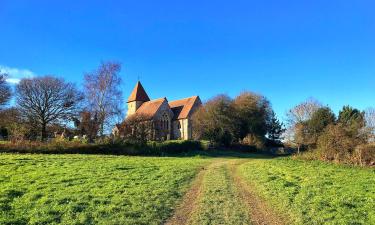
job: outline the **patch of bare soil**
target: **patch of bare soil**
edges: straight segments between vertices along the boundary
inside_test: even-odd
[[[248,208],[249,212],[249,216],[251,220],[252,224],[259,225],[284,225],[289,224],[287,217],[277,212],[269,205],[254,192],[254,187],[246,182],[238,175],[237,171],[238,163],[229,165],[234,182],[238,188],[241,198]]]

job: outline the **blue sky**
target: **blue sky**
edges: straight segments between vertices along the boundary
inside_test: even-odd
[[[80,85],[83,78],[83,73],[95,69],[102,60],[115,60],[121,62],[123,67],[121,74],[124,82],[124,102],[139,76],[151,98],[166,97],[171,100],[199,94],[204,101],[220,92],[233,96],[244,90],[251,90],[262,94],[269,98],[279,117],[284,118],[285,112],[291,107],[312,96],[337,111],[346,104],[363,109],[375,105],[375,0],[325,0],[303,1],[299,0],[287,1],[272,0],[258,1],[195,1],[78,1],[38,1],[0,0],[0,67],[10,72],[14,82],[23,77],[50,74],[63,77]]]

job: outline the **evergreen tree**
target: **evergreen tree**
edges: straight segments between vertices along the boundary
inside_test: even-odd
[[[336,120],[336,116],[335,115],[329,107],[322,107],[317,110],[317,111],[313,113],[311,117],[307,122],[307,134],[309,142],[309,144],[314,146],[317,144],[318,138],[327,126],[331,124],[334,124]]]
[[[278,120],[274,111],[273,110],[270,116],[270,120],[269,122],[267,135],[270,140],[277,143],[280,143],[282,139],[282,135],[285,131],[284,124]]]

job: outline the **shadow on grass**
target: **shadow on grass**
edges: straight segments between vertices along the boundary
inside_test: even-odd
[[[285,157],[290,156],[286,154],[280,155],[282,154],[272,154],[264,151],[256,152],[236,151],[235,149],[233,150],[220,150],[212,149],[214,150],[210,150],[194,151],[185,153],[164,155],[162,156],[171,157],[193,157],[214,158],[225,158],[232,159],[230,158],[259,159],[271,159],[281,157]]]
[[[34,154],[72,154],[95,155],[117,155],[132,156],[155,157],[194,157],[213,158],[217,157],[224,158],[248,158],[271,159],[277,157],[284,157],[288,155],[273,154],[266,151],[257,151],[251,148],[237,147],[235,146],[230,148],[214,149],[206,149],[198,142],[183,142],[181,143],[169,143],[166,145],[128,145],[104,144],[106,145],[93,144],[76,144],[72,146],[56,145],[41,144],[33,146],[34,145],[22,145],[0,144],[0,153]]]

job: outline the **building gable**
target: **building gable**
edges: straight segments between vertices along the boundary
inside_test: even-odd
[[[187,98],[169,102],[169,104],[171,108],[174,113],[174,119],[185,119],[191,116],[195,109],[201,105],[202,104],[200,99],[199,96],[195,96]]]
[[[170,118],[173,119],[174,115],[174,114],[170,107],[166,98],[165,97],[165,101],[163,101],[163,102],[158,109],[154,116],[154,119],[158,119],[164,114],[162,113],[167,113]]]

